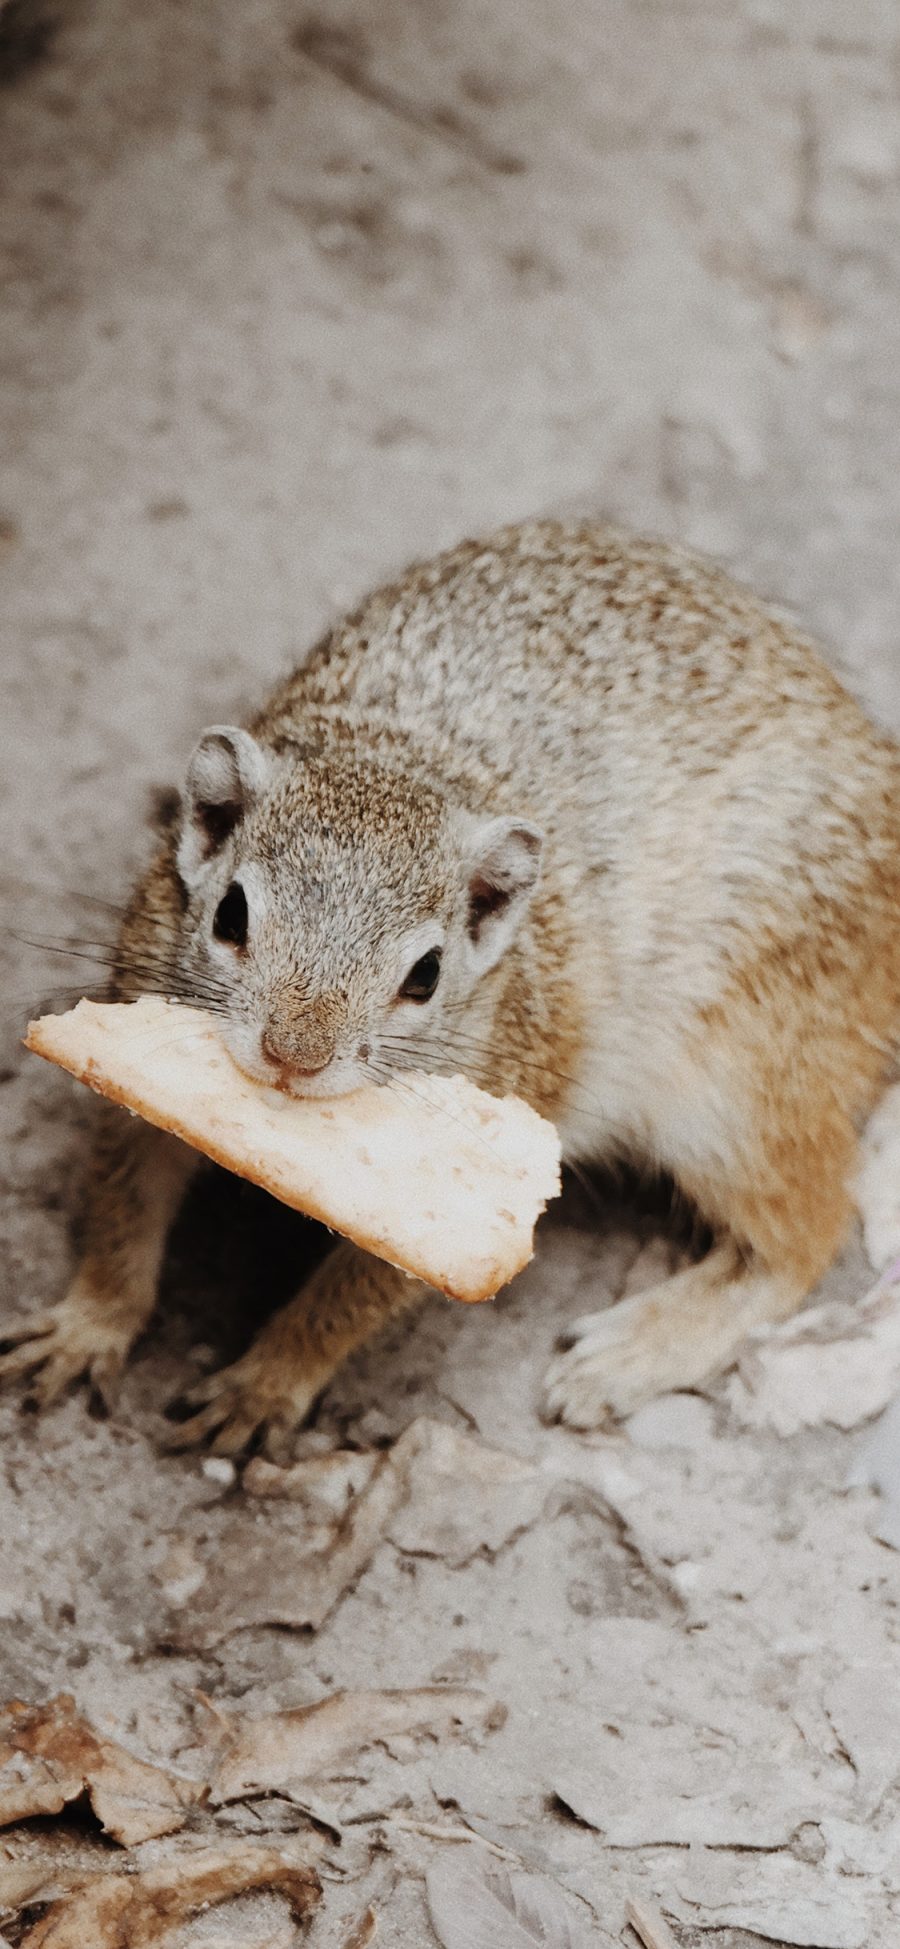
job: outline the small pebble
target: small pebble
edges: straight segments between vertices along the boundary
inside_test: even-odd
[[[225,1457],[208,1456],[201,1462],[201,1472],[209,1480],[226,1487],[231,1487],[235,1483],[237,1473],[235,1465],[231,1460]]]

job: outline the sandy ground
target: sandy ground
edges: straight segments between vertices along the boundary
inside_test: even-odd
[[[900,728],[897,418],[900,389],[900,45],[894,0],[603,0],[472,1],[244,0],[243,6],[38,0],[2,97],[3,358],[2,882],[16,931],[104,933],[109,918],[73,896],[120,899],[146,849],[153,794],[177,777],[198,728],[240,714],[345,602],[406,558],[526,511],[590,508],[698,545],[800,615],[881,720]],[[746,1949],[754,1941],[869,1949],[897,1940],[900,1556],[874,1538],[875,1498],[844,1488],[859,1434],[824,1428],[784,1438],[743,1428],[720,1387],[708,1401],[685,1396],[589,1442],[539,1425],[538,1382],[562,1323],[620,1291],[640,1245],[632,1217],[571,1198],[543,1236],[536,1266],[491,1310],[433,1305],[351,1370],[327,1400],[310,1448],[383,1447],[419,1416],[525,1459],[519,1471],[471,1446],[443,1473],[433,1430],[413,1490],[383,1526],[367,1566],[317,1629],[277,1621],[308,1588],[308,1553],[330,1544],[321,1509],[247,1494],[222,1471],[163,1453],[162,1405],[190,1376],[246,1339],[250,1321],[288,1285],[297,1234],[262,1201],[211,1180],[178,1227],[160,1316],[107,1423],[76,1396],[38,1423],[3,1398],[0,1696],[42,1700],[61,1688],[132,1750],[201,1771],[206,1697],[249,1715],[314,1701],[340,1688],[462,1684],[505,1707],[505,1724],[368,1749],[310,1794],[329,1830],[325,1899],[306,1941],[340,1945],[371,1901],[385,1945],[432,1944],[421,1875],[473,1831],[567,1887],[594,1941],[621,1941],[629,1890],[658,1899],[682,1948]],[[89,1104],[16,1047],[27,1008],[60,978],[50,959],[6,939],[2,1113],[3,1285],[10,1311],[50,1302],[65,1282]],[[287,1949],[296,1936],[283,1900],[263,1895],[210,1914],[177,1941]],[[291,1800],[259,1798],[215,1819],[218,1834],[304,1832],[308,1818]],[[868,1278],[858,1250],[832,1278],[831,1292],[855,1296]]]

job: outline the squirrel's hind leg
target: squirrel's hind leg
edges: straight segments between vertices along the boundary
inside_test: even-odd
[[[826,1127],[762,1145],[737,1182],[723,1185],[718,1175],[705,1184],[696,1173],[683,1175],[684,1188],[716,1226],[716,1242],[703,1260],[644,1292],[575,1322],[565,1347],[552,1362],[546,1379],[546,1414],[580,1428],[595,1428],[612,1416],[626,1416],[663,1392],[697,1387],[729,1367],[746,1335],[759,1326],[785,1319],[798,1308],[836,1256],[853,1211],[848,1187],[858,1144],[851,1121],[834,1108]]]
[[[803,1284],[747,1267],[733,1242],[715,1245],[705,1259],[644,1292],[573,1322],[565,1348],[550,1365],[545,1384],[545,1409],[548,1416],[582,1429],[596,1428],[609,1418],[628,1415],[663,1392],[696,1387],[730,1365],[742,1340],[755,1326],[787,1316],[803,1301]]]

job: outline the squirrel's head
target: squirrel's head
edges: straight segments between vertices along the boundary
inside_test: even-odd
[[[407,773],[368,759],[361,761],[335,742],[324,753],[277,755],[244,730],[215,726],[204,733],[190,758],[176,861],[187,899],[187,945],[198,994],[218,1010],[229,1050],[247,1074],[303,1095],[330,1096],[409,1067],[433,1068],[476,986],[496,967],[517,934],[539,875],[542,836],[527,820],[474,815]]]

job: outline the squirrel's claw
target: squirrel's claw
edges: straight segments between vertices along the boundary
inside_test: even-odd
[[[182,1397],[184,1404],[199,1410],[174,1430],[166,1445],[174,1453],[209,1442],[210,1451],[216,1455],[237,1456],[255,1442],[273,1459],[284,1460],[290,1449],[290,1437],[311,1409],[317,1390],[300,1380],[292,1386],[285,1373],[273,1373],[271,1364],[258,1358],[254,1349],[235,1363],[204,1379]]]
[[[42,1410],[56,1402],[72,1385],[86,1376],[108,1409],[112,1406],[115,1382],[125,1361],[127,1345],[87,1315],[83,1308],[65,1301],[57,1308],[8,1330],[0,1340],[0,1383],[9,1380],[27,1380],[27,1399]]]

